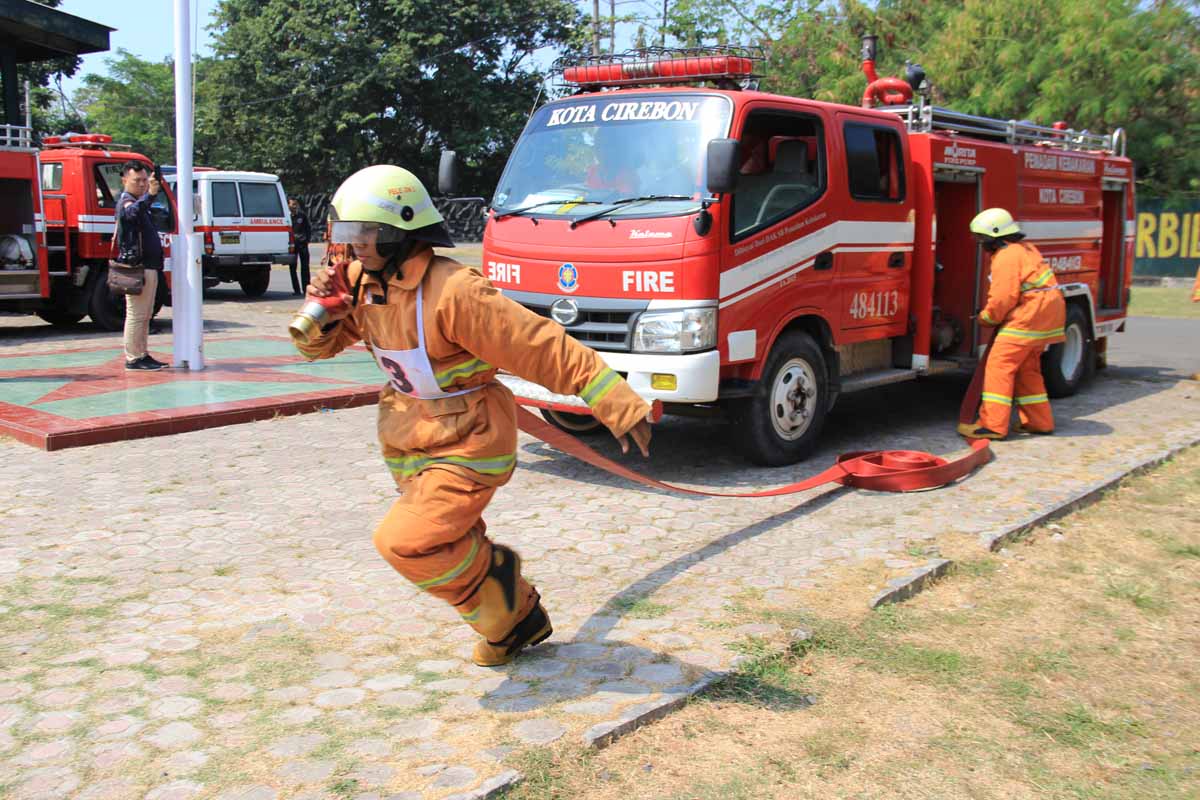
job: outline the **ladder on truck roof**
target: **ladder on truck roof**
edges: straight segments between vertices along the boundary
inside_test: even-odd
[[[1123,128],[1118,128],[1110,134],[1103,134],[1042,126],[1027,121],[1005,120],[967,114],[919,102],[910,105],[878,106],[878,110],[894,113],[901,117],[909,131],[915,133],[943,132],[962,133],[977,138],[993,141],[1002,141],[1012,145],[1034,145],[1068,150],[1105,152],[1124,157],[1127,138]]]

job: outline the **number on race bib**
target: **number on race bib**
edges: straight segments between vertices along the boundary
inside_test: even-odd
[[[411,394],[414,388],[409,380],[400,364],[390,358],[385,357],[381,359],[381,363],[386,371],[393,386],[399,391],[405,394]]]

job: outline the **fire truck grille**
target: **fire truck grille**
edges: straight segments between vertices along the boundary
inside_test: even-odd
[[[578,315],[574,322],[564,326],[568,334],[582,343],[597,350],[618,351],[631,351],[632,333],[637,315],[648,306],[648,301],[581,297],[569,298],[554,295],[519,292],[506,290],[505,294],[541,316],[555,320],[551,310],[555,302],[568,299],[577,306]]]
[[[634,311],[585,311],[581,309],[578,321],[566,327],[568,334],[579,341],[595,349],[628,351],[630,347]],[[542,316],[552,319],[549,307],[534,307],[529,308]]]

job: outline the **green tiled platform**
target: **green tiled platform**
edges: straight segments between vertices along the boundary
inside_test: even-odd
[[[0,356],[0,432],[47,450],[235,424],[279,415],[374,403],[383,381],[369,353],[360,348],[347,351],[332,360],[310,363],[302,360],[287,339],[262,337],[205,340],[206,370],[194,371],[169,369],[155,372],[125,371],[122,349],[105,348]],[[152,351],[160,360],[169,361],[170,349]]]

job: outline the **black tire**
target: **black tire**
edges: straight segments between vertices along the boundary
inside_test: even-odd
[[[582,414],[574,414],[546,409],[539,409],[542,416],[547,422],[559,429],[577,436],[593,436],[607,429],[594,416]]]
[[[37,314],[41,319],[55,327],[69,327],[74,325],[82,320],[85,314],[67,311],[62,309],[49,309],[37,312]]]
[[[1085,311],[1077,304],[1068,303],[1064,331],[1067,341],[1049,346],[1042,357],[1042,371],[1048,394],[1052,399],[1073,396],[1094,374],[1096,361],[1092,328]]]
[[[252,298],[258,298],[263,296],[267,291],[269,286],[271,274],[270,268],[266,267],[244,278],[238,280],[238,282],[246,296]]]
[[[829,407],[829,385],[825,359],[819,345],[806,333],[795,330],[782,334],[773,347],[755,394],[732,405],[735,444],[749,461],[764,466],[782,466],[802,461],[812,453],[820,436]]]
[[[126,315],[124,295],[114,294],[109,291],[107,285],[107,265],[97,269],[88,297],[88,315],[96,326],[102,330],[111,332],[123,330]]]

